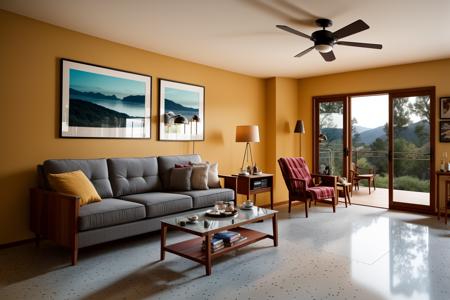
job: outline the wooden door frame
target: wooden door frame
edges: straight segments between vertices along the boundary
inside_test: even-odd
[[[398,95],[410,95],[416,93],[412,96],[430,95],[430,113],[431,113],[430,128],[430,206],[424,210],[423,205],[405,204],[398,203],[391,207],[391,202],[393,202],[393,190],[389,183],[389,209],[395,209],[407,211],[411,211],[425,213],[434,213],[436,204],[435,194],[440,192],[435,190],[435,180],[434,176],[435,160],[435,137],[436,107],[435,86],[426,86],[422,87],[400,89],[382,90],[350,93],[313,96],[313,113],[313,133],[312,137],[313,151],[313,168],[314,172],[318,172],[319,144],[318,146],[319,128],[318,120],[319,108],[319,103],[326,102],[344,101],[344,150],[346,147],[350,155],[344,156],[344,173],[348,178],[349,166],[351,159],[351,144],[351,136],[347,133],[351,122],[349,115],[351,118],[351,105],[349,105],[352,97],[387,94],[389,98],[389,132],[388,136],[389,142],[389,149],[393,146],[392,141],[393,136],[391,133],[392,116],[391,111],[391,94]],[[389,181],[392,181],[391,162],[388,162]],[[390,160],[391,153],[388,149],[388,159]]]

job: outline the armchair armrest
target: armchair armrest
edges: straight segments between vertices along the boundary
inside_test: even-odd
[[[77,246],[77,241],[76,236],[78,228],[79,204],[80,200],[79,196],[60,193],[33,187],[30,191],[30,205],[31,229],[36,235],[45,237],[61,245],[72,248]]]

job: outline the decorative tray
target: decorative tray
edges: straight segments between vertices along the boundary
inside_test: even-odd
[[[222,218],[231,217],[237,215],[238,211],[236,210],[235,210],[231,212],[221,212],[217,211],[217,212],[211,209],[210,209],[205,212],[205,216],[210,217],[218,218]]]

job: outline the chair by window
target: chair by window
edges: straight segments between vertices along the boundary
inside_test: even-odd
[[[289,192],[289,206],[288,211],[291,212],[291,203],[294,201],[301,201],[305,202],[305,214],[308,218],[308,198],[310,201],[309,206],[311,206],[311,201],[314,200],[314,202],[329,199],[331,199],[331,203],[333,207],[333,212],[335,212],[338,198],[337,187],[337,177],[328,175],[311,174],[304,158],[300,157],[295,157],[291,158],[280,158],[278,161],[283,177]]]
[[[374,169],[366,169],[360,168],[353,162],[352,161],[352,166],[350,170],[350,176],[352,185],[355,190],[359,190],[359,181],[362,180],[368,180],[369,194],[371,194],[371,186],[373,186],[374,190],[376,189],[375,184],[375,174],[376,176]],[[366,172],[362,173],[364,172],[362,171],[368,171]]]

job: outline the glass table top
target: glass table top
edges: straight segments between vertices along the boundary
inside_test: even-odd
[[[206,209],[202,211],[191,212],[187,212],[186,214],[175,217],[165,218],[161,219],[161,222],[177,227],[188,229],[195,232],[201,233],[205,233],[210,231],[219,229],[230,225],[234,225],[239,226],[239,224],[247,223],[252,220],[266,216],[276,215],[277,211],[255,206],[250,209],[241,209],[237,208],[238,212],[235,216],[225,217],[226,218],[211,217],[205,216],[206,211],[210,210],[211,208]],[[193,223],[188,222],[187,216],[188,217],[193,215],[197,215],[199,217],[197,222]],[[179,225],[180,221],[185,221],[187,225],[183,226]],[[206,228],[204,222],[206,220],[210,223]]]

